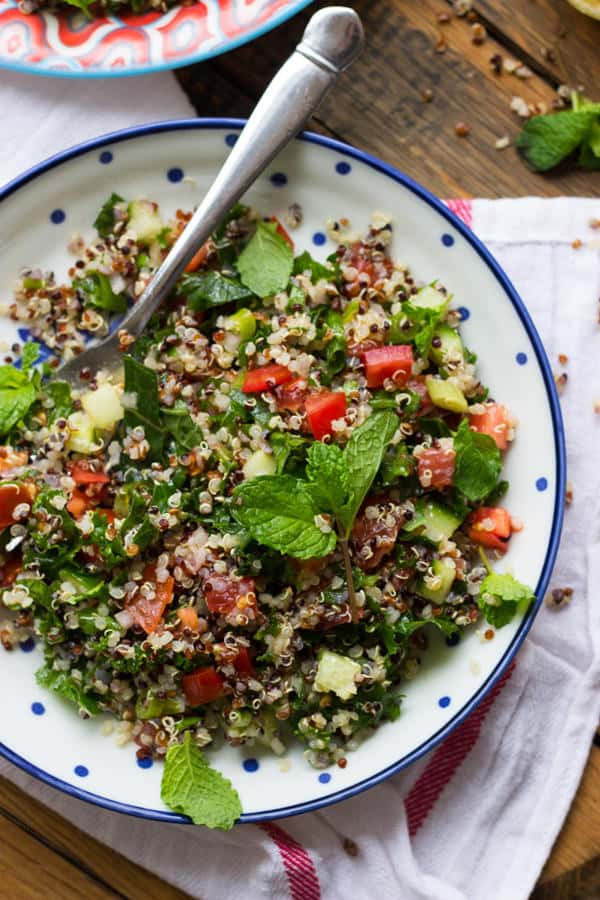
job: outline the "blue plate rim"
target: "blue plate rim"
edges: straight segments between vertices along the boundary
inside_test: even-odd
[[[554,431],[554,444],[557,467],[552,530],[536,591],[536,600],[523,620],[511,644],[490,675],[473,696],[447,723],[403,759],[350,787],[327,794],[319,799],[278,809],[241,815],[239,822],[245,823],[265,821],[311,812],[352,797],[382,782],[418,760],[433,749],[469,716],[507,671],[529,631],[543,601],[559,547],[565,507],[566,467],[566,449],[562,414],[550,364],[534,324],[522,300],[505,272],[486,247],[464,223],[439,199],[411,178],[374,156],[337,140],[310,132],[302,132],[296,139],[324,147],[366,164],[404,186],[438,212],[473,248],[491,271],[506,293],[522,323],[533,347],[544,380]],[[60,164],[107,145],[158,133],[195,129],[240,131],[246,120],[231,118],[199,118],[156,122],[108,133],[58,153],[26,171],[0,189],[0,202],[37,177]],[[147,819],[180,824],[192,824],[188,818],[165,810],[153,810],[115,801],[81,789],[40,769],[0,743],[0,754],[31,775],[71,796],[110,810]]]
[[[296,0],[292,7],[286,8],[262,24],[219,47],[192,55],[188,58],[168,63],[150,64],[123,69],[108,70],[98,69],[91,70],[83,69],[46,69],[32,64],[10,63],[0,59],[0,69],[43,77],[74,79],[98,79],[131,77],[172,70],[192,65],[212,59],[236,49],[263,36],[292,18],[315,1],[313,0]]]

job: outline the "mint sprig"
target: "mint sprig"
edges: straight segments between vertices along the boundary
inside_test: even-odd
[[[488,495],[495,486],[502,468],[502,464],[500,452],[494,440],[489,436],[471,430],[467,421],[463,419],[454,437],[455,463],[455,470],[453,478],[454,485],[472,502],[478,502]]]
[[[238,794],[229,781],[209,765],[204,755],[193,742],[190,732],[186,732],[182,743],[171,746],[167,752],[161,785],[161,798],[167,807],[178,813],[188,816],[196,824],[222,830],[230,830],[242,812],[241,802]]]
[[[511,621],[519,608],[526,609],[535,597],[531,588],[519,582],[511,574],[499,574],[491,572],[482,582],[477,602],[486,619],[493,627],[500,628]]]
[[[542,172],[550,170],[579,150],[578,163],[584,168],[600,168],[600,103],[592,103],[574,93],[572,100],[573,108],[559,112],[535,116],[526,122],[517,140],[516,145],[519,152],[532,169]]]
[[[293,269],[293,251],[289,244],[277,231],[277,222],[259,222],[253,236],[237,259],[237,268],[243,285],[259,297],[271,296],[286,289]]]

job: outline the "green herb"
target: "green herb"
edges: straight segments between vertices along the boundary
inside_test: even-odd
[[[255,233],[238,258],[237,267],[242,283],[255,294],[261,297],[271,296],[282,291],[286,288],[293,269],[293,253],[289,244],[277,231],[277,222],[259,222]]]
[[[454,438],[454,448],[456,453],[453,483],[470,501],[476,502],[481,500],[492,491],[495,486],[502,467],[500,452],[494,440],[489,436],[471,430],[467,421],[463,419]]]
[[[34,366],[38,359],[39,355],[39,344],[32,342],[26,342],[23,347],[21,354],[21,368],[23,372],[27,372]]]
[[[317,441],[310,446],[307,458],[306,474],[317,506],[320,510],[331,512],[341,524],[344,534],[348,533],[352,525],[350,514],[353,494],[349,481],[349,472],[344,453],[337,445],[324,443]]]
[[[117,294],[113,291],[110,280],[105,274],[98,272],[92,272],[82,278],[73,280],[73,286],[83,295],[85,306],[120,314],[125,312],[127,308],[127,299],[124,294]]]
[[[500,628],[512,620],[518,609],[526,610],[535,597],[533,591],[527,586],[517,581],[512,575],[491,573],[482,582],[477,602],[487,621],[496,628]]]
[[[204,755],[193,742],[190,732],[185,732],[182,743],[171,746],[167,752],[161,786],[161,799],[173,811],[190,817],[195,824],[229,831],[242,813],[242,809],[238,793],[227,779],[209,765]]]
[[[586,168],[596,168],[600,166],[600,147],[598,143],[600,132],[600,104],[583,101],[575,101],[573,109],[550,114],[534,116],[526,122],[516,142],[517,149],[531,168],[537,171],[548,171],[580,149],[579,163]]]
[[[185,450],[192,450],[198,447],[200,443],[204,440],[203,432],[193,420],[184,403],[181,407],[176,405],[173,409],[162,408],[162,418],[167,430],[174,438],[178,447]]]
[[[276,474],[282,474],[288,465],[290,469],[294,467],[292,464],[296,463],[298,467],[303,465],[305,450],[307,444],[307,440],[300,436],[294,435],[288,432],[283,432],[275,431],[270,436],[269,441],[277,467]]]
[[[288,475],[274,475],[252,479],[241,484],[235,489],[232,510],[234,517],[258,542],[278,551],[300,559],[307,559],[325,556],[335,548],[336,538],[334,531],[324,532],[315,523],[315,517],[320,513],[312,493],[305,482]]]
[[[50,381],[43,386],[44,393],[52,400],[54,406],[48,411],[49,423],[52,424],[58,419],[68,417],[72,411],[72,403],[71,390],[69,384],[65,382],[55,381]]]
[[[322,280],[333,282],[337,281],[339,277],[339,264],[332,265],[328,262],[325,264],[321,263],[314,259],[308,251],[305,251],[293,261],[293,275],[307,274],[310,275],[311,281],[315,284]]]
[[[88,574],[80,568],[69,567],[59,570],[59,585],[67,582],[72,586],[75,592],[67,597],[61,597],[61,602],[74,605],[91,598],[95,598],[106,594],[106,587],[104,575]]]
[[[115,224],[115,217],[114,208],[116,204],[124,202],[123,198],[116,193],[112,193],[110,197],[102,206],[93,224],[97,231],[101,237],[106,237],[113,231]],[[92,0],[84,0],[80,3],[72,0],[67,0],[73,5],[78,6],[83,9],[89,15],[88,7],[92,4]]]
[[[34,386],[31,382],[28,373],[17,369],[10,365],[0,366],[0,437],[8,434],[15,425],[22,420],[36,399],[36,391]]]
[[[344,369],[346,362],[346,351],[347,343],[341,315],[333,310],[328,309],[325,318],[326,329],[325,336],[326,345],[325,356],[328,371],[332,375],[338,374]]]
[[[200,311],[238,301],[247,300],[252,297],[252,292],[242,285],[239,281],[222,275],[218,272],[211,271],[185,274],[179,281],[177,287],[177,295],[186,297],[188,306],[194,311]]]
[[[413,470],[413,459],[412,455],[403,441],[388,449],[384,455],[380,470],[380,476],[381,484],[385,487],[391,486],[398,483],[399,479],[409,477]]]
[[[133,428],[140,426],[144,428],[145,437],[149,444],[152,457],[157,458],[161,453],[164,442],[164,432],[161,426],[161,421],[158,390],[158,378],[156,372],[140,363],[130,356],[125,356],[124,362],[125,376],[125,393],[135,395],[135,408],[126,408],[124,419],[126,427]]]
[[[75,704],[79,710],[89,716],[97,714],[101,711],[97,699],[85,691],[80,682],[76,681],[69,673],[55,670],[46,664],[36,672],[36,680],[39,685],[52,690],[70,702]]]
[[[352,487],[352,498],[345,513],[346,521],[353,521],[369,490],[381,465],[384,454],[399,424],[398,417],[391,411],[375,412],[360,426],[354,430],[344,451],[344,457],[348,472],[349,483]]]

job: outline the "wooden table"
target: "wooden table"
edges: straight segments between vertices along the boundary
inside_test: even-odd
[[[552,105],[559,84],[582,85],[598,100],[598,76],[600,69],[600,23],[583,18],[562,0],[476,0],[474,4],[488,35],[483,44],[473,44],[473,22],[455,17],[442,24],[437,17],[452,10],[446,0],[361,0],[353,4],[364,20],[368,44],[360,61],[346,74],[311,123],[311,129],[347,141],[394,164],[442,197],[464,196],[581,195],[600,197],[600,172],[565,171],[545,177],[529,172],[517,158],[512,144],[521,124],[510,108],[511,97],[518,95],[528,103]],[[117,897],[174,900],[185,896],[87,837],[0,778],[0,855],[4,897],[102,900]],[[299,39],[311,11],[326,3],[317,4],[263,39],[213,61],[178,71],[178,77],[201,116],[247,116],[274,72]],[[600,747],[593,747],[583,781],[571,812],[533,896],[533,900],[591,900],[600,896]],[[490,60],[498,55],[525,63],[533,74],[527,79],[495,72]],[[454,126],[461,121],[470,126],[468,137],[457,137]],[[512,146],[497,151],[495,142],[506,135]]]

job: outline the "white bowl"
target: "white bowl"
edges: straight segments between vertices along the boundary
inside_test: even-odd
[[[299,746],[291,746],[283,760],[254,748],[226,748],[215,751],[213,761],[239,791],[246,821],[275,818],[311,810],[350,796],[381,781],[430,750],[465,718],[505,671],[525,637],[545,592],[557,549],[563,513],[565,466],[562,426],[553,380],[541,342],[523,305],[504,273],[481,243],[440,201],[392,168],[349,147],[315,135],[304,135],[289,146],[248,194],[251,203],[267,214],[283,215],[291,202],[301,203],[305,220],[294,236],[298,252],[305,247],[322,259],[335,248],[324,240],[326,219],[347,217],[358,230],[366,228],[373,210],[391,212],[394,222],[394,258],[408,263],[417,279],[440,279],[465,311],[464,333],[467,345],[478,353],[481,377],[520,420],[518,436],[506,459],[505,474],[511,485],[505,504],[527,527],[514,538],[500,569],[512,570],[535,589],[538,600],[526,616],[499,630],[492,641],[482,641],[475,629],[452,648],[435,635],[418,678],[406,685],[401,717],[383,726],[349,758],[347,767],[317,772],[306,763]],[[0,285],[4,299],[9,298],[15,276],[22,266],[40,266],[64,276],[70,262],[65,247],[74,231],[91,237],[94,215],[112,190],[128,198],[145,196],[158,201],[166,213],[196,205],[218,170],[242,123],[225,120],[196,120],[153,125],[109,135],[55,156],[0,191]],[[81,721],[71,707],[36,685],[34,673],[42,658],[41,649],[25,646],[26,652],[0,653],[3,715],[0,720],[0,753],[30,773],[67,792],[110,809],[173,822],[188,821],[166,810],[160,800],[161,765],[139,768],[132,745],[118,749],[114,737],[102,735],[103,720]],[[15,331],[11,322],[1,321],[1,335],[12,343]]]

